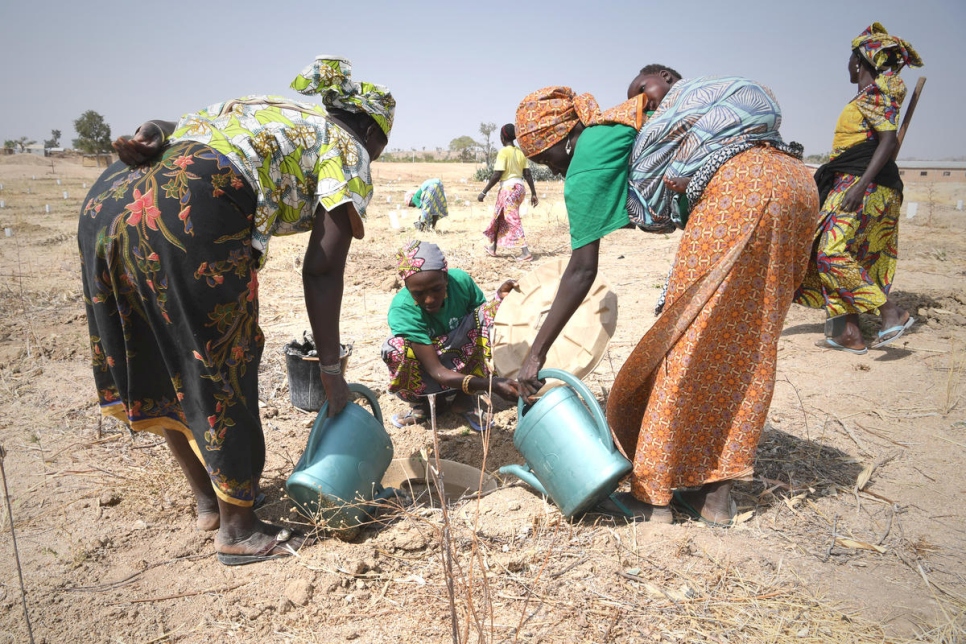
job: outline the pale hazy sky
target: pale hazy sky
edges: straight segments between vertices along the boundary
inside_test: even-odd
[[[807,154],[828,152],[837,115],[857,89],[848,82],[847,64],[851,40],[874,20],[912,43],[926,63],[922,69],[905,69],[902,75],[911,90],[920,74],[929,77],[900,158],[937,159],[966,156],[964,28],[966,24],[966,0],[838,0],[624,1],[520,0],[504,3],[444,1],[266,1],[2,0],[0,7],[0,140],[27,137],[41,142],[58,128],[66,146],[76,137],[72,122],[88,109],[102,113],[114,136],[132,132],[144,119],[176,117],[216,102],[248,94],[298,95],[287,87],[296,74],[319,53],[343,55],[352,61],[354,78],[388,85],[399,103],[389,148],[444,147],[461,134],[477,137],[480,122],[509,123],[522,96],[545,85],[561,84],[594,94],[603,108],[624,100],[627,85],[641,66],[657,61],[675,68],[686,77],[711,74],[742,75],[772,87],[783,108],[782,137],[803,143]]]

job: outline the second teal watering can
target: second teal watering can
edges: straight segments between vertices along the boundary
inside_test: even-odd
[[[305,451],[286,483],[287,493],[298,511],[321,526],[338,531],[351,531],[370,518],[371,502],[386,495],[380,483],[393,457],[393,445],[384,427],[381,411],[374,393],[363,385],[348,384],[350,391],[361,394],[369,403],[373,411],[373,415],[354,402],[348,402],[342,412],[328,419],[328,402],[324,403],[310,432]]]
[[[555,387],[526,409],[522,397],[518,404],[518,423],[514,435],[514,444],[527,461],[525,466],[511,465],[500,468],[501,473],[515,475],[552,500],[564,516],[569,518],[585,513],[614,492],[619,482],[632,468],[631,464],[615,447],[603,412],[592,393],[578,378],[562,370],[544,369],[539,372],[538,379],[553,378],[564,382],[567,387]]]

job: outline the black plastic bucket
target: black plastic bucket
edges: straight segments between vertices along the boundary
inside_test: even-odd
[[[319,411],[327,398],[321,381],[320,363],[313,340],[310,336],[305,336],[303,342],[295,340],[284,346],[291,402],[295,407],[308,411]],[[352,351],[352,345],[341,345],[340,362],[342,374],[345,378],[348,359]]]

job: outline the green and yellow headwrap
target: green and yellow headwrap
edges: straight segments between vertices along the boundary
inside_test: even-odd
[[[912,67],[920,67],[924,64],[918,54],[908,42],[896,36],[889,35],[885,28],[879,22],[875,22],[851,42],[852,49],[856,51],[878,71],[883,71],[887,69],[897,72],[905,65]]]
[[[351,64],[347,59],[321,54],[292,81],[291,88],[305,95],[319,95],[323,105],[353,112],[364,112],[373,118],[388,138],[392,127],[395,107],[396,103],[389,90],[385,86],[364,82],[351,81]]]

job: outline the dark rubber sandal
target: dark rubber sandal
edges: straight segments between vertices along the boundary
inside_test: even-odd
[[[292,546],[287,543],[293,536],[293,531],[283,527],[276,535],[274,541],[268,544],[256,553],[246,554],[233,554],[217,552],[218,562],[228,566],[244,565],[299,555]],[[277,548],[282,551],[273,554]]]
[[[719,523],[708,519],[703,516],[684,499],[680,494],[679,490],[673,490],[671,505],[683,513],[689,516],[691,519],[699,521],[711,527],[726,528],[734,527],[734,518],[737,512],[735,500],[731,498],[729,514],[730,517],[728,523]]]

